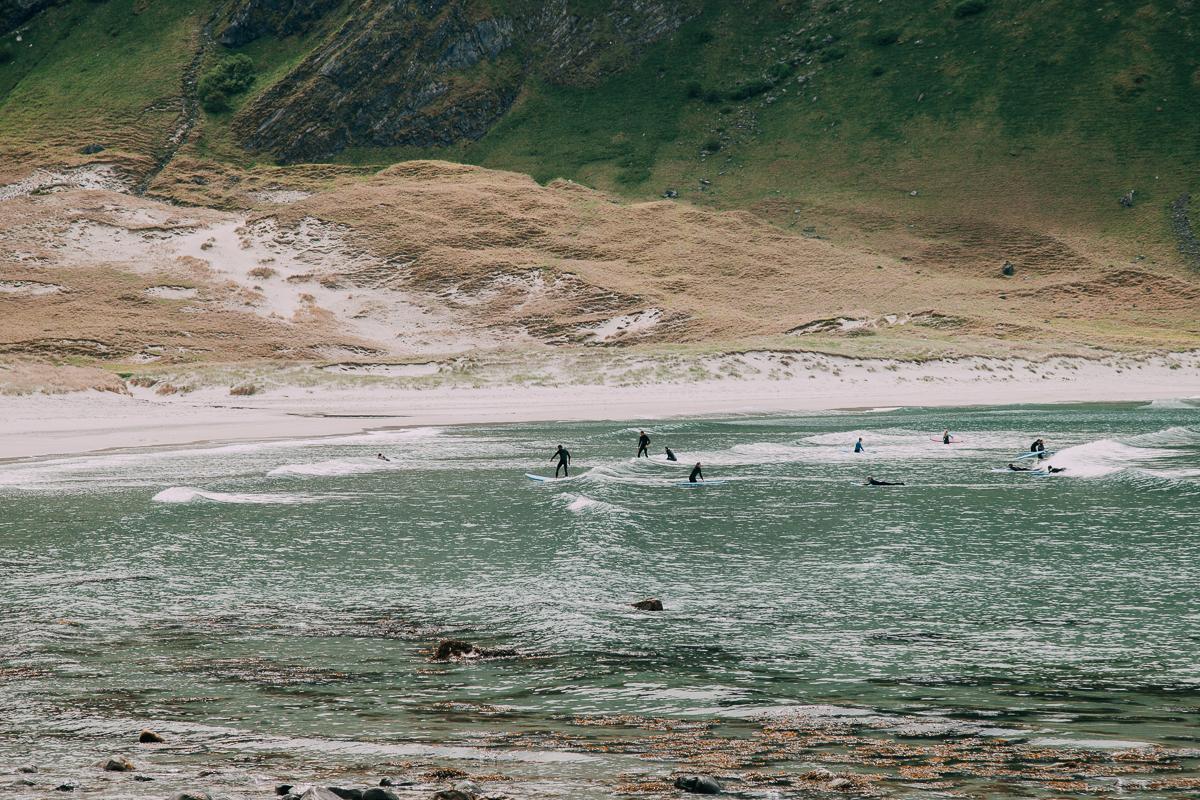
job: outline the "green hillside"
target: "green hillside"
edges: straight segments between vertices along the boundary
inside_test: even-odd
[[[1191,4],[1175,0],[1081,4],[1058,0],[1032,4],[1011,0],[958,0],[923,4],[892,2],[707,2],[679,5],[681,26],[644,48],[610,47],[580,80],[530,72],[512,106],[480,139],[447,146],[346,147],[328,158],[341,163],[381,164],[412,157],[435,157],[527,172],[544,181],[562,176],[637,198],[659,196],[669,188],[691,202],[752,209],[784,225],[799,225],[833,237],[935,218],[984,222],[996,236],[1007,224],[1086,238],[1102,249],[1175,257],[1168,206],[1180,195],[1200,188],[1200,54]],[[231,110],[205,112],[191,140],[194,154],[244,165],[275,162],[273,152],[245,150],[238,129],[239,113],[282,80],[356,12],[343,4],[297,33],[263,37],[235,50],[219,45],[209,31],[229,10],[220,4],[179,0],[74,0],[41,13],[19,33],[3,36],[0,71],[0,147],[16,155],[73,150],[94,140],[113,150],[156,156],[178,115],[182,78],[195,57],[205,70],[236,51],[251,56],[258,74],[250,90],[230,99]],[[518,37],[510,52],[453,75],[460,84],[504,82],[515,65],[543,57],[536,43]],[[462,5],[467,18],[531,13],[524,0],[480,0]],[[575,13],[585,16],[610,4],[575,1]],[[1135,191],[1132,210],[1117,202],[1130,189]]]

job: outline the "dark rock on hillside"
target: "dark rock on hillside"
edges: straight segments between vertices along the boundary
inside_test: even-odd
[[[84,155],[92,155],[105,151],[105,146],[98,144],[89,144],[80,148],[79,152]]]
[[[1119,202],[1122,207],[1128,208],[1132,208],[1134,205],[1135,191],[1131,189],[1119,198]]]
[[[363,0],[354,15],[294,69],[243,109],[234,121],[235,134],[248,148],[272,153],[284,163],[323,158],[349,147],[442,146],[480,138],[510,109],[526,80],[533,76],[557,83],[584,83],[629,64],[638,49],[669,34],[694,13],[689,6],[697,0],[645,0],[635,4],[611,0],[597,11],[577,12],[567,0],[540,3],[518,0],[515,8],[526,13],[488,15],[485,4],[463,0],[424,0],[399,4],[390,0]],[[269,33],[278,35],[327,14],[327,0],[241,0],[221,38],[236,43]]]
[[[1011,262],[1005,261],[1002,267],[1002,275],[1009,277],[1013,276],[1015,273],[1015,266]]]
[[[309,26],[340,4],[340,0],[244,0],[232,13],[225,28],[218,37],[221,44],[230,47],[239,47],[264,36],[286,36],[305,32]]]
[[[0,35],[6,34],[17,28],[43,9],[62,3],[65,0],[0,0]]]

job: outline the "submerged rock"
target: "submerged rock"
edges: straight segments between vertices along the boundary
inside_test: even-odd
[[[431,796],[431,800],[474,800],[474,796],[465,793],[457,789],[446,789],[437,792]]]
[[[161,735],[149,729],[143,729],[139,735],[138,743],[162,743],[166,740]]]
[[[55,788],[56,791],[65,792],[73,792],[77,788],[75,784],[65,783],[57,786]]]
[[[674,787],[690,793],[707,794],[720,794],[724,788],[715,778],[705,775],[680,775],[674,781]]]
[[[460,657],[465,655],[469,655],[475,652],[475,648],[473,644],[459,640],[443,640],[438,645],[434,657],[437,660],[447,660],[453,657]]]
[[[119,756],[115,756],[98,762],[97,766],[106,771],[121,772],[132,771],[134,766],[128,759]]]
[[[664,610],[663,602],[659,599],[654,598],[650,599],[646,599],[633,603],[632,606],[636,609],[644,611],[660,611]]]
[[[38,767],[31,765],[25,765],[20,767],[15,770],[19,773],[28,774],[38,773]]]

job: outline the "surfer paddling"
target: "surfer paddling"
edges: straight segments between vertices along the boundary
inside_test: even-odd
[[[874,477],[868,476],[864,484],[870,486],[904,486],[905,482],[893,482],[877,480]]]
[[[381,461],[390,462],[390,459],[383,454],[381,453],[377,453],[376,458]]]
[[[697,462],[690,474],[689,479],[689,483],[696,483],[704,480],[701,468],[701,463]]]
[[[571,459],[570,453],[560,443],[555,453],[550,460],[553,461],[557,459],[558,463],[556,467],[555,478],[559,476],[560,469],[565,477],[569,477],[569,466]]]
[[[648,449],[651,439],[643,429],[640,433],[638,441],[638,449],[635,458],[639,458],[643,456],[649,458]]]

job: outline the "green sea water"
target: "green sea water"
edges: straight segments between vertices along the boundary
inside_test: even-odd
[[[663,727],[702,725],[705,739],[736,750],[782,720],[808,738],[800,749],[764,749],[723,767],[725,783],[752,797],[807,796],[799,785],[742,778],[757,769],[797,775],[821,766],[878,775],[873,790],[886,795],[1060,796],[1138,789],[1137,797],[1180,796],[1154,781],[1200,776],[1200,415],[1195,403],[847,411],[794,416],[635,423],[567,423],[381,431],[349,437],[221,445],[0,463],[0,772],[32,763],[34,786],[0,786],[11,797],[44,797],[60,782],[96,797],[164,797],[182,788],[203,788],[232,797],[267,797],[275,782],[356,782],[440,766],[510,779],[493,788],[510,797],[604,797],[643,791],[678,769],[716,768],[661,740]],[[1003,743],[1027,773],[1008,777],[959,770],[924,788],[896,764],[870,763],[857,739],[929,749],[958,742]],[[1030,773],[1041,752],[1063,761],[1083,752],[1104,768],[1076,768],[1073,789]],[[1017,474],[1005,465],[1044,437],[1059,475]],[[512,653],[508,657],[433,661],[430,650],[445,638]],[[538,485],[523,473],[552,474],[551,453],[562,442],[575,456],[571,480]],[[1170,767],[1118,773],[1112,753],[1151,753]],[[95,770],[98,758],[127,754],[150,781]],[[697,460],[720,485],[693,490],[675,486]],[[651,434],[653,459],[632,459],[641,426]],[[397,792],[426,797],[439,781],[422,777]],[[165,735],[166,745],[138,746],[135,735],[146,726]],[[636,612],[631,602],[661,597],[664,612]],[[904,487],[864,487],[867,476],[906,482]],[[678,452],[683,466],[661,461],[664,444]],[[939,443],[947,426],[962,443]]]

